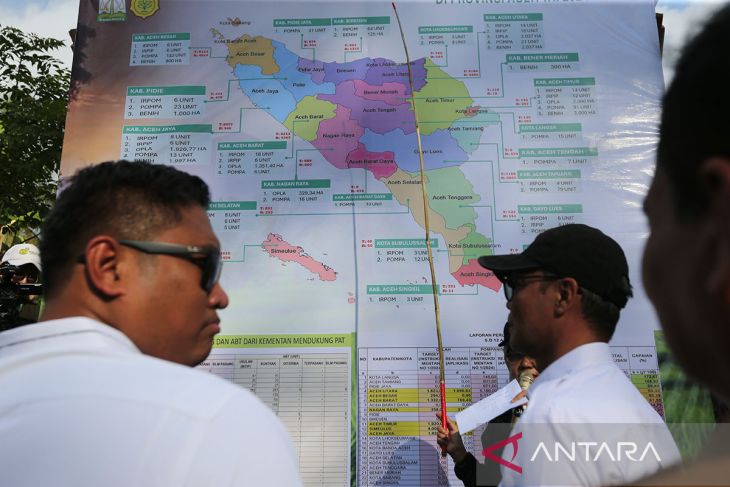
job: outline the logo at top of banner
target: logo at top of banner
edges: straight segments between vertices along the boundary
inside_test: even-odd
[[[130,7],[131,10],[135,15],[144,19],[151,16],[159,10],[159,0],[132,0]]]
[[[97,21],[101,22],[120,21],[125,21],[127,17],[125,0],[101,0],[99,3],[98,15],[97,16]]]

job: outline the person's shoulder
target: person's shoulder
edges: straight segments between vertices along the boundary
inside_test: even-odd
[[[575,420],[597,422],[623,422],[627,423],[646,422],[662,422],[661,418],[621,369],[611,362],[593,365],[577,371],[570,375],[557,380],[551,389],[549,398],[540,398],[549,402],[544,412],[544,421],[570,422]]]
[[[140,355],[132,362],[125,365],[131,369],[129,372],[137,376],[143,388],[150,394],[149,400],[185,408],[198,415],[211,416],[230,402],[242,402],[259,405],[260,401],[249,391],[227,380],[208,372],[145,355]]]
[[[141,353],[131,340],[118,330],[100,322],[82,317],[73,317],[43,322],[3,333],[0,337],[0,346],[5,345],[0,364],[19,370],[23,367],[27,374],[33,374],[45,385],[31,391],[24,391],[18,395],[30,400],[111,400],[135,408],[151,408],[177,412],[191,419],[204,420],[210,418],[229,401],[236,400],[258,401],[251,393],[228,381],[205,371],[178,364]],[[8,384],[20,387],[22,373],[7,378]]]
[[[188,472],[188,485],[301,485],[297,464],[297,458],[285,427],[273,411],[252,392],[229,381],[199,369],[194,369],[143,355],[139,363],[145,363],[151,373],[147,383],[156,387],[152,401],[160,405],[159,409],[170,413],[181,425],[194,426],[197,433],[195,461]],[[272,471],[268,466],[272,459],[276,460],[277,468]]]
[[[612,362],[604,362],[591,365],[574,371],[561,385],[562,388],[579,388],[583,391],[588,391],[601,397],[612,394],[612,388],[617,387],[621,389],[633,386],[625,373]]]

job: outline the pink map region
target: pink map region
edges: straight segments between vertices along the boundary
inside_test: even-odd
[[[328,162],[340,169],[345,169],[348,167],[346,162],[348,153],[358,148],[358,140],[364,134],[364,129],[355,121],[350,119],[350,110],[342,106],[337,106],[335,113],[335,117],[321,122],[317,131],[317,138],[310,143],[318,149]]]
[[[399,169],[394,159],[394,153],[389,151],[383,152],[371,152],[366,150],[364,144],[358,144],[358,148],[350,153],[347,158],[347,168],[363,168],[370,171],[376,179],[386,178],[394,174]]]
[[[500,281],[494,276],[493,272],[484,268],[479,264],[477,259],[471,259],[468,264],[462,266],[456,271],[451,274],[462,286],[469,285],[480,285],[490,289],[496,292],[500,289],[502,285]]]
[[[307,254],[302,247],[294,246],[286,241],[279,235],[270,232],[267,238],[262,244],[263,249],[272,257],[276,258],[284,262],[294,262],[302,266],[314,274],[318,275],[320,280],[325,281],[332,281],[336,280],[337,273],[327,265],[317,261]]]
[[[409,95],[406,94],[406,87],[400,83],[385,83],[381,86],[372,86],[361,80],[354,80],[355,95],[365,99],[384,102],[390,105],[399,105],[408,102]]]

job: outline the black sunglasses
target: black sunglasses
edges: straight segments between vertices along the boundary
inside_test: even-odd
[[[524,358],[525,354],[509,349],[505,348],[504,353],[505,360],[509,362],[513,362],[521,360]]]
[[[510,275],[504,276],[501,280],[503,284],[503,290],[507,303],[511,301],[516,291],[528,284],[532,282],[546,282],[561,279],[558,275],[547,274],[545,275]]]
[[[183,245],[168,243],[148,241],[126,240],[119,240],[120,244],[148,254],[158,254],[169,255],[185,259],[195,264],[202,270],[201,286],[208,294],[219,280],[222,270],[222,262],[219,248],[211,246],[199,246]]]
[[[211,246],[196,246],[184,245],[160,242],[129,240],[119,240],[120,244],[148,254],[158,254],[169,255],[185,259],[195,264],[201,269],[202,273],[200,285],[206,293],[210,292],[219,279],[222,271],[222,262],[219,248]],[[75,259],[80,263],[86,264],[86,258],[83,253]]]

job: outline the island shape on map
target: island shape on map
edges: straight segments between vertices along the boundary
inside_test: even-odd
[[[291,51],[281,42],[264,37],[246,35],[225,41],[228,49],[226,60],[238,80],[239,86],[253,104],[265,111],[295,135],[311,144],[334,167],[341,170],[364,169],[385,185],[399,203],[407,207],[415,222],[425,228],[425,216],[422,208],[412,202],[420,200],[420,171],[416,148],[415,120],[407,65],[384,58],[364,58],[340,63],[306,59]],[[426,181],[430,197],[428,208],[432,232],[442,236],[449,254],[449,273],[463,286],[481,285],[497,292],[502,285],[491,272],[481,268],[476,260],[479,256],[493,254],[493,240],[476,231],[477,214],[473,207],[480,201],[460,167],[476,149],[485,126],[499,122],[499,115],[475,105],[464,83],[450,75],[426,57],[412,61],[413,92],[421,126]],[[326,280],[333,280],[337,273],[272,233],[263,246],[269,254],[283,261],[295,261]],[[220,39],[221,34],[213,30],[213,35]]]
[[[298,264],[319,277],[320,281],[334,281],[337,277],[337,273],[329,266],[314,259],[301,247],[293,245],[283,239],[281,235],[270,233],[267,238],[262,244],[263,250],[271,256],[283,262],[293,262]]]

